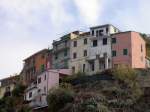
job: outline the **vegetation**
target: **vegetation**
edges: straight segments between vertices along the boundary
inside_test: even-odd
[[[60,87],[60,88],[52,90],[47,98],[50,111],[51,112],[146,112],[150,111],[149,105],[146,100],[145,98],[143,89],[141,89],[141,87],[138,82],[138,75],[142,73],[138,72],[141,70],[134,70],[130,68],[122,66],[121,67],[106,71],[100,74],[95,75],[90,77],[88,76],[82,76],[74,78],[69,78],[71,79],[69,84],[68,85],[68,80],[63,82],[62,83]],[[99,78],[101,80],[95,80],[95,76],[98,79],[97,77],[101,77],[104,73],[107,78],[109,73],[109,75],[112,77],[111,80],[106,78]],[[73,83],[73,85],[70,84],[75,81],[80,82],[80,79],[84,80],[84,83]],[[94,77],[93,79],[91,78]]]
[[[146,34],[142,33],[141,34],[141,35],[146,42],[146,52],[148,57],[150,57],[150,40],[149,36],[148,38]]]
[[[0,112],[31,112],[31,109],[26,105],[24,105],[24,94],[25,86],[21,85],[22,84],[17,84],[14,90],[12,91],[11,96],[5,96],[4,98],[0,99]]]

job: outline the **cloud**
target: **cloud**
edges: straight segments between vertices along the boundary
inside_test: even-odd
[[[81,21],[87,23],[85,24],[90,24],[88,25],[99,23],[97,22],[102,20],[99,18],[101,16],[103,9],[103,0],[74,0],[75,4],[77,7],[80,15]]]

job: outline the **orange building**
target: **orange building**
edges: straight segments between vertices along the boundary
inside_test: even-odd
[[[27,85],[34,81],[35,79],[36,81],[36,78],[37,74],[38,74],[46,70],[47,66],[47,64],[50,64],[51,58],[51,50],[47,49],[44,49],[32,55],[24,60],[24,67],[21,73],[23,84],[27,84]],[[50,69],[51,66],[52,65],[48,65]]]

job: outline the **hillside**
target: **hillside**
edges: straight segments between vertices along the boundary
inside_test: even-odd
[[[51,91],[49,97],[48,95],[49,108],[49,112],[149,112],[150,110],[150,106],[148,102],[149,100],[149,92],[148,88],[150,77],[148,76],[150,72],[149,70],[134,70],[127,68],[126,69],[122,68],[121,69],[111,70],[106,71],[102,73],[91,76],[87,76],[81,75],[81,74],[75,77],[71,77],[63,80],[61,86],[61,88]],[[146,80],[148,82],[144,85],[143,85]],[[146,78],[143,78],[143,74],[144,76]]]

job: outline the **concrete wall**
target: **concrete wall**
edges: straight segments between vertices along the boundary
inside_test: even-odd
[[[146,68],[146,60],[145,62],[146,54],[146,47],[144,39],[141,37],[139,33],[135,32],[131,32],[131,39],[132,43],[131,41],[132,56],[132,68]]]
[[[75,73],[82,72],[83,72],[83,64],[85,64],[85,71],[86,71],[88,70],[87,65],[86,59],[89,54],[88,49],[89,44],[90,42],[88,36],[83,36],[85,37],[80,36],[82,37],[76,38],[71,40],[70,55],[70,62],[69,66],[71,70],[73,66],[74,68],[75,66]],[[75,53],[77,54],[77,58],[75,59],[73,58],[73,54]],[[77,41],[77,47],[74,47],[74,41]],[[87,50],[87,56],[84,56],[84,50]],[[87,39],[87,44],[84,44],[84,39]]]

